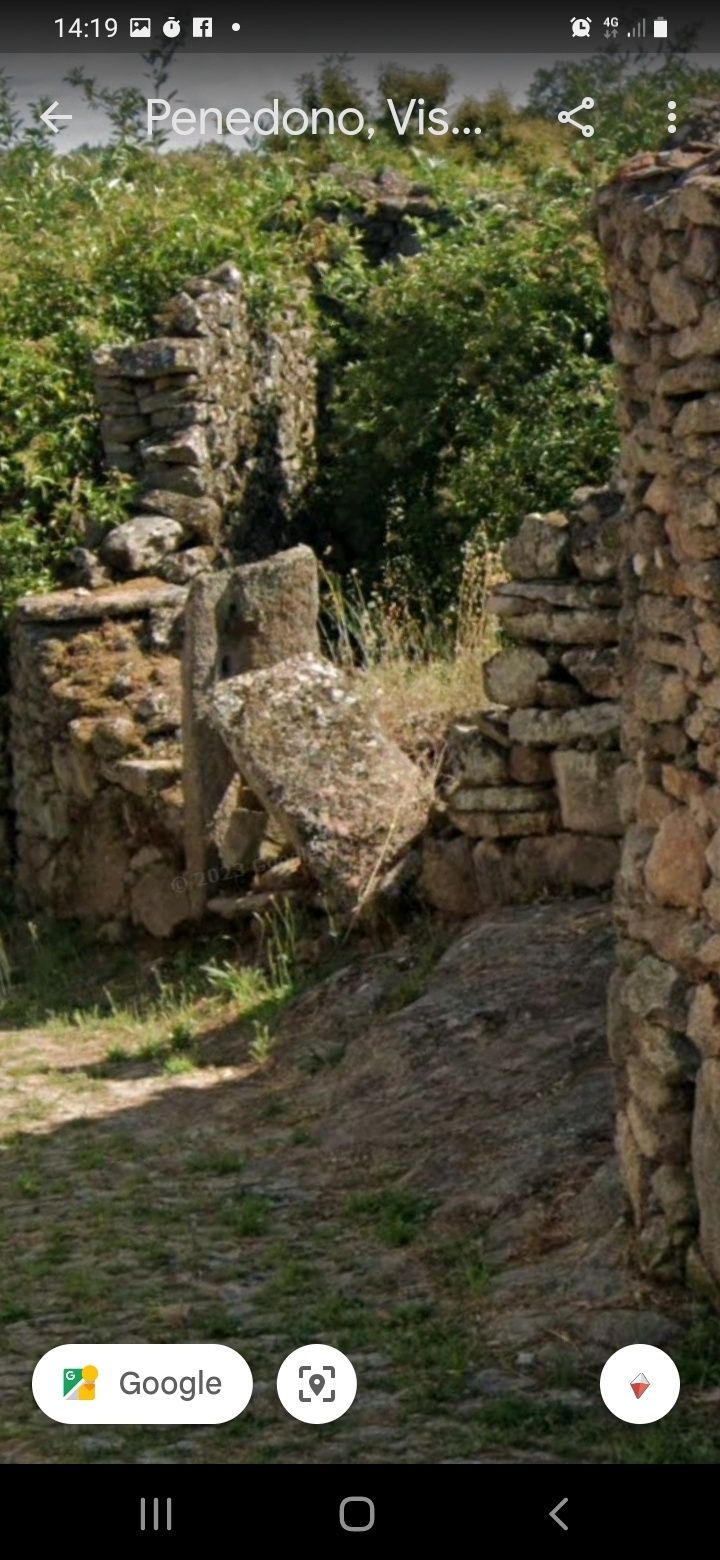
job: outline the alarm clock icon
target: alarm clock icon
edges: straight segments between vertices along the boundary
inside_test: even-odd
[[[174,38],[178,37],[181,31],[181,25],[178,19],[174,17],[170,17],[164,22],[162,30],[165,37]]]

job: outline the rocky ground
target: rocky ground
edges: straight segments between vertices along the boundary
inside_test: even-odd
[[[346,958],[283,1011],[271,1060],[249,1053],[250,1030],[229,1015],[205,1030],[188,1069],[159,1068],[148,1045],[120,1052],[101,1025],[15,1027],[3,1033],[2,1188],[4,1251],[1,1366],[2,1455],[6,1461],[88,1462],[533,1460],[716,1461],[720,1453],[720,1336],[713,1320],[671,1290],[649,1291],[629,1267],[623,1211],[612,1152],[612,1103],[604,1040],[604,1002],[613,953],[607,908],[594,899],[500,910],[468,923],[439,957],[419,931],[380,951]],[[44,1419],[30,1396],[30,1371],[42,1351],[71,1339],[228,1342],[246,1354],[255,1378],[255,1394],[243,1418],[219,1427],[108,1427],[83,1434]],[[684,1390],[671,1417],[647,1429],[623,1425],[608,1416],[596,1389],[600,1367],[611,1350],[638,1339],[667,1347],[679,1363]],[[286,1417],[273,1390],[278,1365],[291,1348],[319,1336],[353,1357],[360,1386],[354,1408],[333,1426],[309,1427]]]

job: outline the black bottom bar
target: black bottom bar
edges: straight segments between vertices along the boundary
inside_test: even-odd
[[[381,1466],[264,1466],[245,1463],[221,1467],[169,1467],[5,1466],[2,1489],[6,1517],[31,1510],[34,1540],[55,1538],[62,1515],[81,1509],[83,1531],[111,1533],[115,1540],[133,1541],[132,1555],[201,1542],[234,1534],[234,1550],[240,1554],[249,1539],[308,1545],[319,1555],[340,1553],[348,1543],[360,1554],[416,1543],[423,1548],[457,1538],[480,1554],[487,1543],[528,1541],[535,1553],[565,1553],[573,1542],[641,1543],[646,1554],[656,1540],[666,1545],[715,1520],[717,1508],[717,1469],[713,1467],[523,1465]]]

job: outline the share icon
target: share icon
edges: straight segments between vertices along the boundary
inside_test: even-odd
[[[581,103],[571,110],[561,110],[558,114],[558,121],[562,124],[571,124],[578,128],[586,139],[594,136],[594,126],[587,123],[582,123],[573,117],[581,111],[586,111],[594,108],[595,102],[592,97],[587,96],[582,99]]]

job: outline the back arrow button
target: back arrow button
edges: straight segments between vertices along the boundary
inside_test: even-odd
[[[559,1527],[568,1532],[568,1526],[557,1514],[568,1502],[568,1498],[566,1497],[559,1501],[549,1514],[552,1520],[556,1522]]]
[[[69,121],[73,117],[71,113],[59,114],[55,112],[59,106],[59,100],[55,100],[41,113],[40,118],[43,123],[55,134],[59,133],[59,121]]]

